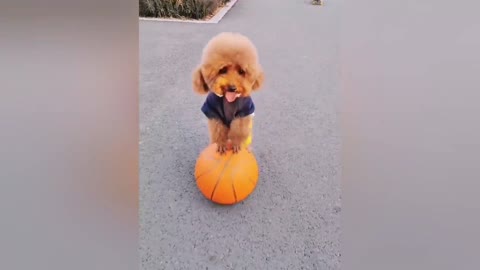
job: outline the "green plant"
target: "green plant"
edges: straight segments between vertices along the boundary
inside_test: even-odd
[[[155,3],[155,1],[153,0],[140,0],[139,3],[139,10],[140,16],[147,17],[154,17],[156,12]]]

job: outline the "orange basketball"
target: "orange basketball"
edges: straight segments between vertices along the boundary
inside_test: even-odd
[[[197,160],[195,168],[195,176],[197,185],[199,189],[205,197],[214,202],[220,204],[235,204],[245,199],[252,193],[256,186],[259,174],[257,162],[253,154],[244,149],[235,154],[231,150],[222,155],[216,152],[217,147],[216,144],[211,144],[201,152]]]

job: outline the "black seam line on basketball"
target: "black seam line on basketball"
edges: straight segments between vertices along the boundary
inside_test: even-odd
[[[253,178],[252,180],[251,176],[248,176],[249,181],[250,181],[255,187],[256,183],[254,183]]]
[[[221,160],[216,160],[218,161],[215,161],[214,165],[210,169],[203,172],[199,174],[194,178],[197,180],[204,175],[212,171],[217,168],[217,167],[221,165]]]
[[[215,164],[210,169],[205,171],[201,173],[197,176],[195,178],[197,182],[199,178],[204,175],[212,171],[217,168],[217,167],[221,165],[220,164],[222,160],[223,159],[217,159],[219,160],[215,160]]]
[[[210,199],[213,200],[213,197],[217,187],[220,181],[221,177],[223,174],[225,169],[233,156],[233,154],[232,154],[225,163],[224,167],[221,172],[216,181],[216,183],[212,192]]]
[[[231,172],[231,176],[230,174],[231,179],[231,183],[234,197],[235,201],[235,203],[239,202],[237,201],[237,197],[234,185],[233,172],[234,171],[232,168]]]

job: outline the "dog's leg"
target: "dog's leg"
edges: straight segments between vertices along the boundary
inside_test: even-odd
[[[228,132],[228,128],[220,121],[216,119],[209,119],[208,122],[211,143],[216,143],[217,145],[217,151],[222,154],[226,152],[227,148]]]
[[[236,153],[241,149],[242,143],[243,143],[248,139],[251,134],[251,129],[253,120],[253,116],[247,116],[245,117],[237,118],[232,121],[228,135],[228,138],[231,140],[232,144],[232,149],[234,153]]]

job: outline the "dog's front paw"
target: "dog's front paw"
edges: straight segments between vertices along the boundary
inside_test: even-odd
[[[232,149],[233,153],[238,153],[241,149],[241,144],[232,144]]]
[[[217,152],[221,154],[227,153],[226,152],[228,148],[226,144],[221,143],[217,143]]]

